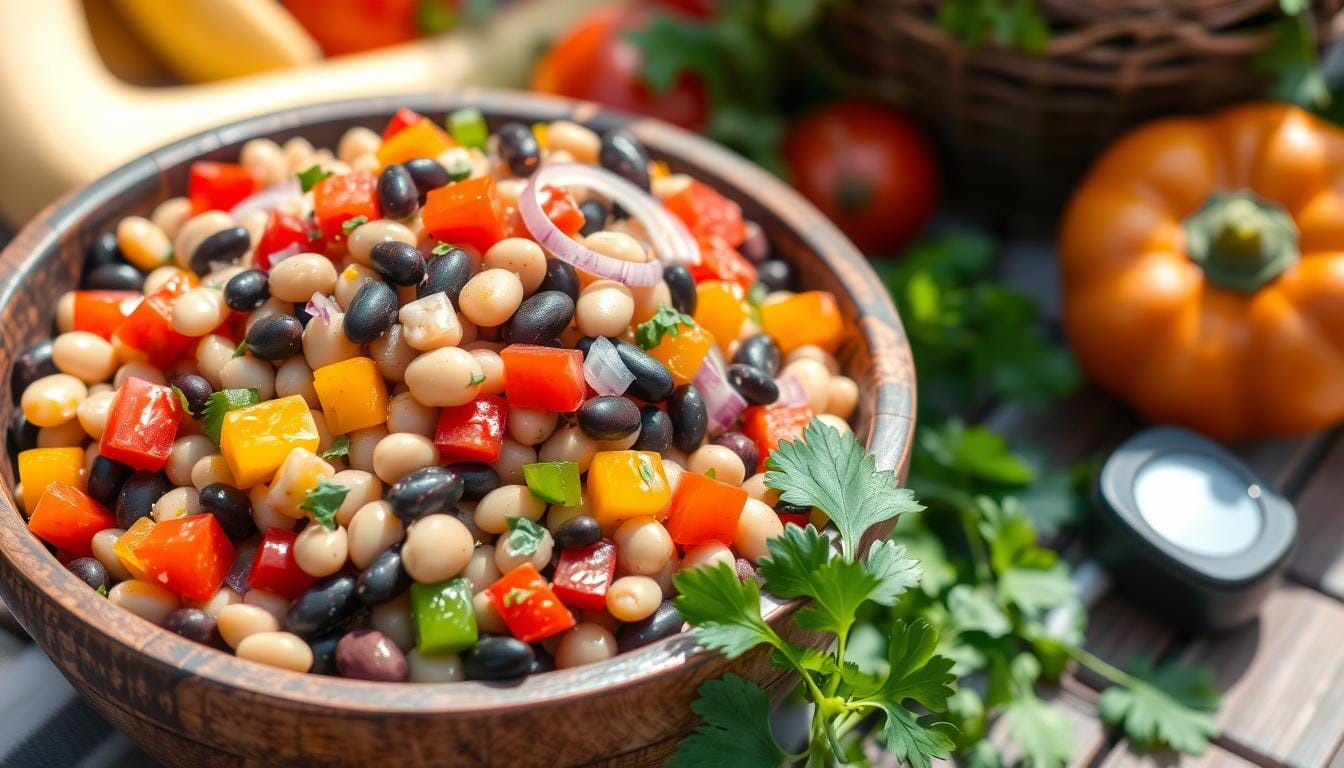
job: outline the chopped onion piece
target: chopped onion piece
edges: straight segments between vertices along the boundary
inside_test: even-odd
[[[292,176],[285,181],[264,189],[241,201],[230,210],[229,214],[237,223],[242,224],[244,217],[252,213],[259,211],[268,213],[287,202],[299,200],[303,195],[297,178]]]
[[[616,347],[605,337],[598,336],[593,342],[584,361],[583,369],[585,381],[600,395],[623,395],[635,378],[621,359]]]
[[[706,358],[691,380],[704,399],[708,415],[708,431],[711,436],[715,436],[725,431],[735,423],[749,403],[736,391],[726,379],[722,366],[713,355]]]
[[[314,319],[319,320],[325,325],[330,325],[332,317],[341,313],[339,305],[330,297],[319,292],[315,292],[305,307],[305,311],[309,313]]]
[[[776,378],[775,382],[779,390],[779,396],[775,403],[780,406],[793,407],[807,405],[809,401],[807,393],[801,384],[795,377],[789,375]]]
[[[268,258],[269,267],[272,268],[277,264],[286,259],[298,254],[302,251],[300,244],[294,243],[278,251],[271,253]]]

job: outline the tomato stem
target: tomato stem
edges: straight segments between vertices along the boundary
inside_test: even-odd
[[[1297,227],[1289,214],[1276,204],[1244,191],[1233,194],[1214,194],[1184,223],[1187,255],[1202,267],[1209,282],[1219,287],[1246,293],[1253,293],[1276,278],[1299,259]]]

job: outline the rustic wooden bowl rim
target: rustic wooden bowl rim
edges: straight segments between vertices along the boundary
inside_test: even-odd
[[[909,389],[898,412],[874,412],[869,445],[895,445],[895,457],[885,463],[904,473],[913,429],[913,375],[904,333],[893,304],[863,256],[817,210],[779,180],[740,157],[690,133],[659,122],[623,116],[592,104],[538,95],[471,88],[459,92],[365,98],[313,105],[249,118],[179,140],[71,192],[38,215],[0,255],[16,277],[0,288],[0,306],[33,298],[21,296],[21,284],[61,231],[85,225],[84,216],[101,204],[133,190],[151,175],[186,160],[257,137],[300,132],[306,126],[389,115],[402,105],[427,113],[440,113],[464,106],[477,106],[487,116],[529,115],[531,120],[569,119],[582,123],[626,126],[647,143],[656,157],[690,157],[719,174],[736,179],[737,190],[752,190],[783,201],[785,210],[770,209],[807,243],[826,242],[828,250],[820,255],[845,278],[846,289],[862,309],[855,323],[873,359],[874,376]],[[28,531],[13,502],[13,488],[5,481],[0,499],[0,557],[89,632],[103,633],[153,663],[195,674],[209,683],[312,707],[413,716],[466,715],[519,710],[645,683],[662,676],[689,673],[712,657],[695,651],[693,639],[685,632],[595,665],[530,676],[516,683],[377,683],[286,671],[251,662],[189,641],[116,607],[92,591],[62,565]],[[790,615],[799,604],[774,601],[767,620],[777,622]],[[32,342],[26,338],[9,346],[18,351]]]

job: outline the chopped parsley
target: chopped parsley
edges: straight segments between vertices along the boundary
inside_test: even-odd
[[[349,491],[347,487],[326,478],[321,478],[316,486],[308,491],[303,501],[298,505],[300,509],[308,511],[315,522],[327,530],[333,530],[337,527],[335,521],[336,512],[344,501]]]
[[[504,596],[502,602],[505,607],[511,607],[520,605],[528,600],[534,594],[534,590],[517,587],[512,587]]]
[[[520,517],[508,517],[506,521],[509,531],[507,549],[508,553],[513,556],[530,556],[536,553],[546,535],[546,530],[528,518]]]
[[[191,409],[188,401],[183,391],[178,386],[173,386],[172,389],[177,396],[179,400],[184,412],[192,416],[196,416]]]
[[[431,252],[432,255],[443,255],[448,253],[457,247],[449,243],[439,243],[434,246]]]
[[[211,394],[204,408],[202,430],[217,446],[220,442],[223,419],[229,411],[260,403],[259,392],[255,387],[245,389],[224,389]]]
[[[247,343],[245,338],[236,346],[233,355],[234,358],[245,356],[247,349]]]
[[[480,373],[473,373],[469,380],[469,386],[473,386],[478,385],[486,380],[486,376]]]
[[[307,192],[313,189],[316,184],[335,174],[324,169],[319,165],[313,165],[307,169],[298,173],[297,176],[302,191]]]
[[[654,316],[636,327],[635,336],[636,341],[643,349],[648,350],[658,346],[665,335],[680,336],[681,326],[694,327],[694,320],[690,316],[666,305],[659,305]]]
[[[328,460],[348,456],[351,442],[348,435],[342,435],[335,438],[329,448],[320,454],[320,458]]]
[[[362,215],[358,215],[347,220],[342,223],[342,231],[345,236],[349,237],[353,230],[368,222],[368,217]]]

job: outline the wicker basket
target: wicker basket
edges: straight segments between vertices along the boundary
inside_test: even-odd
[[[1100,149],[1125,128],[1159,114],[1203,111],[1234,101],[1265,95],[1267,83],[1251,68],[1251,58],[1269,42],[1268,24],[1280,17],[1277,0],[1037,0],[1052,30],[1045,52],[1036,55],[987,43],[971,50],[937,26],[937,0],[850,0],[829,20],[828,35],[834,56],[854,75],[871,84],[871,95],[905,105],[930,126],[945,152],[953,195],[962,201],[1005,208],[1004,199],[1042,214],[1054,209]],[[1341,0],[1315,0],[1322,45],[1340,13]]]

